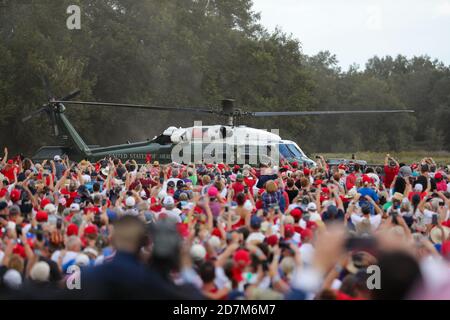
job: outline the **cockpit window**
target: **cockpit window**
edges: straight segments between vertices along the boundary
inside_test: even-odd
[[[289,150],[296,158],[300,158],[301,159],[305,157],[305,155],[296,148],[295,145],[291,144],[288,144],[286,145]]]
[[[280,144],[279,147],[280,154],[285,158],[292,158],[296,156],[289,150],[289,149],[286,144]]]

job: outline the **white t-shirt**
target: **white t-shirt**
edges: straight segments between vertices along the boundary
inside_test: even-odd
[[[433,223],[432,222],[432,216],[436,213],[427,209],[425,209],[423,215],[424,215],[423,220],[423,222],[425,225]]]
[[[69,251],[67,251],[62,261],[62,265],[64,265],[70,261],[71,260],[75,260],[76,258],[79,254],[79,252]],[[52,255],[51,258],[54,262],[58,262],[58,259],[60,255],[60,250],[56,250]]]
[[[379,215],[374,215],[369,217],[370,222],[372,231],[374,231],[378,228],[380,224],[382,219],[381,215],[377,214]],[[350,216],[352,217],[351,218],[352,222],[355,226],[363,221],[364,218],[365,217],[354,214]]]
[[[314,222],[316,221],[320,221],[322,220],[321,215],[317,212],[310,212],[310,218],[309,220]]]
[[[299,249],[301,258],[302,258],[302,262],[305,264],[311,265],[313,260],[314,252],[315,250],[312,244],[308,243],[303,243]]]
[[[257,241],[260,243],[264,241],[265,237],[263,233],[259,232],[253,232],[247,237],[246,242],[247,243],[249,243],[256,240]]]
[[[175,208],[170,210],[164,209],[158,214],[158,219],[160,214],[165,213],[168,217],[170,219],[177,223],[181,223],[182,221],[180,216],[181,212],[182,211],[177,208]]]

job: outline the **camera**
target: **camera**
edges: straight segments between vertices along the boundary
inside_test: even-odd
[[[62,226],[62,219],[60,218],[58,218],[56,224],[56,228],[59,230],[61,230]]]
[[[22,226],[18,224],[16,224],[16,231],[17,237],[23,236],[22,235]]]
[[[438,216],[437,214],[433,214],[432,216],[432,220],[431,224],[435,226],[438,225]]]

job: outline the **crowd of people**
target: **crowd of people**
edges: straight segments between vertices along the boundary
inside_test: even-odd
[[[0,298],[43,299],[47,298],[116,299],[220,299],[229,300],[250,299],[325,299],[348,300],[373,299],[450,299],[450,196],[449,167],[437,164],[430,157],[405,165],[387,154],[384,165],[366,168],[354,163],[330,166],[322,156],[315,167],[307,167],[301,163],[284,161],[277,165],[261,164],[257,166],[217,164],[160,164],[156,161],[139,164],[132,160],[104,159],[94,163],[87,161],[74,162],[62,155],[38,164],[22,156],[10,157],[6,148],[0,166]]]

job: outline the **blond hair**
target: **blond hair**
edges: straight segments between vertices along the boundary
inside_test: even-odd
[[[270,193],[272,193],[277,191],[277,187],[276,183],[272,180],[270,180],[266,182],[266,191]]]

